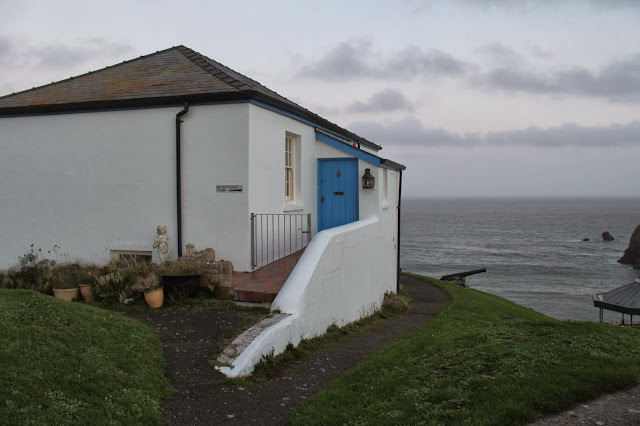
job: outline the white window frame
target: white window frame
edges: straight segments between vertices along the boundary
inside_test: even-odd
[[[295,174],[295,139],[293,135],[287,133],[285,136],[285,203],[291,203],[295,201],[295,191],[296,187]]]
[[[285,132],[285,173],[284,177],[285,191],[284,195],[285,201],[283,209],[286,212],[290,211],[303,210],[302,199],[301,170],[301,136],[290,132]]]

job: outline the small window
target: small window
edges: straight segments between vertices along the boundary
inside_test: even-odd
[[[151,263],[152,261],[152,251],[136,250],[110,250],[110,256],[112,260],[122,261],[126,264]]]
[[[296,186],[295,177],[295,144],[294,136],[287,134],[285,137],[285,201],[290,202],[295,201],[295,184]]]

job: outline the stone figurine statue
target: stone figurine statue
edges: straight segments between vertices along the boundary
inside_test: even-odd
[[[154,241],[153,246],[154,249],[157,248],[160,261],[163,262],[171,260],[171,250],[167,233],[167,227],[160,224],[157,228],[157,234]]]

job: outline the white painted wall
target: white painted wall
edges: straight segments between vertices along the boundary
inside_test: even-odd
[[[0,118],[0,239],[0,269],[16,263],[32,244],[46,252],[56,244],[67,258],[100,262],[108,260],[109,249],[126,250],[151,250],[157,224],[167,225],[174,258],[177,254],[175,160],[175,115],[183,107],[172,107],[19,117]],[[350,157],[343,152],[316,140],[314,127],[253,104],[192,105],[182,118],[183,208],[183,244],[194,243],[197,249],[215,247],[218,258],[232,261],[236,270],[250,270],[250,213],[312,213],[312,232],[317,231],[317,158]],[[298,196],[294,204],[286,204],[284,198],[284,138],[287,131],[300,136]],[[387,221],[380,208],[381,195],[378,184],[374,190],[360,190],[360,218],[376,216],[383,222]],[[216,185],[244,185],[242,193],[216,193]],[[379,182],[378,169],[359,159],[360,176],[368,166]]]
[[[293,315],[267,329],[253,341],[233,363],[233,368],[219,367],[220,372],[232,377],[249,375],[263,355],[281,353],[289,343],[296,345],[303,339],[323,334],[331,324],[342,326],[372,313],[380,307],[385,292],[394,292],[396,288],[396,255],[395,232],[374,216],[356,222],[320,232],[314,238],[273,303],[272,309]]]
[[[249,167],[249,213],[264,214],[312,214],[312,232],[315,233],[317,226],[317,164],[315,154],[315,129],[311,126],[261,107],[251,104],[250,109]],[[296,193],[297,197],[294,203],[286,203],[284,193],[285,171],[285,136],[287,132],[299,137],[297,169]],[[300,247],[307,237],[294,226],[293,228]],[[289,253],[288,238],[282,240],[282,255]],[[258,248],[258,258],[262,254]],[[284,230],[280,229],[282,235]]]
[[[72,259],[103,261],[108,260],[108,249],[151,249],[156,226],[166,224],[175,251],[175,180],[173,171],[175,167],[174,151],[175,115],[181,108],[139,110],[51,115],[27,117],[0,118],[0,241],[0,269],[13,264],[34,244],[46,252],[56,245],[61,246],[60,253]]]
[[[317,167],[314,149],[315,139],[315,132],[314,127],[285,116],[252,104],[250,108],[249,176],[251,186],[249,196],[249,209],[255,213],[281,213],[292,211],[299,213],[314,213],[316,209],[316,185]],[[287,132],[300,136],[300,161],[297,165],[300,170],[300,180],[297,185],[300,190],[300,197],[295,201],[295,205],[287,205],[285,201],[284,187],[285,175],[284,171],[285,163],[284,153],[285,145],[285,136]]]
[[[247,161],[249,153],[249,103],[193,106],[183,118],[182,131],[183,197],[183,245],[193,243],[198,251],[212,246],[216,251],[216,259],[231,260],[235,270],[241,271],[250,269],[250,235],[248,202],[250,189],[249,172]],[[243,185],[243,192],[231,193],[216,192],[216,185]]]
[[[109,249],[136,250],[151,250],[157,224],[167,225],[174,258],[177,254],[176,213],[175,116],[183,107],[163,108],[48,115],[25,117],[0,118],[0,209],[2,216],[0,223],[0,269],[16,263],[32,244],[46,252],[57,244],[66,258],[100,262],[108,260]],[[249,104],[228,105],[192,106],[183,119],[182,133],[183,187],[183,244],[191,242],[199,249],[215,247],[218,258],[230,260],[241,269],[249,267],[248,186],[248,170]],[[216,184],[242,184],[246,190],[242,193],[216,193]]]

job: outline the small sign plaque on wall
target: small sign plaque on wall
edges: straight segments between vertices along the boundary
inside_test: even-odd
[[[216,192],[221,193],[242,192],[243,192],[243,185],[216,185]]]

